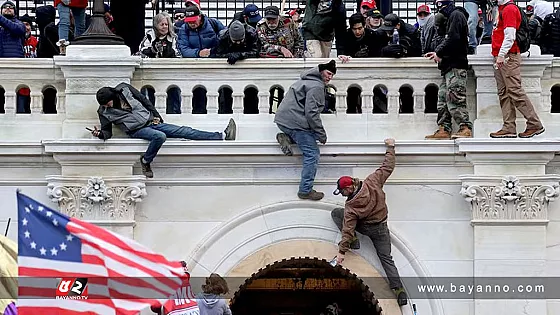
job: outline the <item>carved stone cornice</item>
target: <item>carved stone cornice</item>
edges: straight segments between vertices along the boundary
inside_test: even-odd
[[[52,201],[58,203],[61,212],[71,217],[94,222],[105,222],[109,221],[114,223],[133,224],[137,204],[147,195],[145,187],[145,177],[141,176],[119,177],[78,177],[56,176],[47,176],[48,188],[47,194]]]
[[[548,224],[548,205],[560,195],[560,176],[544,176],[522,179],[516,176],[509,175],[501,178],[497,177],[462,177],[463,183],[460,193],[472,206],[472,224],[503,225],[521,224]]]

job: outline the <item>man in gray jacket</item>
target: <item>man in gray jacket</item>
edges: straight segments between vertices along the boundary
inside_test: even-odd
[[[296,143],[303,156],[303,166],[298,194],[299,199],[320,200],[324,197],[324,193],[315,191],[313,187],[314,180],[320,155],[317,140],[322,144],[326,144],[327,136],[322,124],[320,114],[323,110],[325,105],[325,86],[333,77],[336,73],[336,63],[334,59],[328,63],[319,65],[301,74],[301,78],[291,86],[285,97],[279,105],[274,121],[282,132],[278,133],[276,137],[284,154],[290,157],[293,153],[290,147],[292,143]]]
[[[164,123],[161,116],[149,100],[130,84],[121,83],[114,88],[104,87],[98,90],[96,97],[99,104],[98,114],[102,129],[95,128],[91,131],[93,136],[106,140],[112,138],[112,124],[116,125],[127,134],[133,138],[138,138],[150,141],[147,151],[140,158],[143,174],[151,179],[153,175],[150,164],[167,138],[180,138],[194,140],[236,140],[236,125],[232,118],[224,132],[209,132],[197,130],[186,126],[180,126]]]

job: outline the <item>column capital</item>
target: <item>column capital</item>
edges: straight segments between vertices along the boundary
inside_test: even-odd
[[[98,176],[86,177],[74,176],[76,177],[52,176],[47,176],[48,188],[47,194],[51,200],[59,205],[60,211],[68,216],[95,223],[100,223],[133,226],[135,213],[137,205],[147,195],[144,176],[108,177],[103,178]]]
[[[460,193],[472,206],[472,225],[546,225],[548,221],[548,204],[560,196],[560,175],[532,176],[523,176],[507,175],[502,177],[498,176],[461,176],[462,186]]]

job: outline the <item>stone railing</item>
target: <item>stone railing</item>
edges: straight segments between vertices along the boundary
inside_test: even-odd
[[[121,82],[129,82],[152,98],[159,112],[163,114],[166,121],[211,130],[222,128],[231,116],[238,121],[240,140],[272,140],[277,131],[271,113],[271,99],[276,87],[284,94],[304,70],[326,61],[321,59],[268,59],[246,60],[232,66],[220,59],[144,59],[129,56],[119,47],[72,46],[66,57],[52,59],[0,59],[0,70],[4,74],[0,80],[0,106],[4,90],[4,114],[0,114],[0,124],[4,138],[31,140],[63,138],[90,138],[84,127],[98,124],[95,91],[102,86],[113,86]],[[329,132],[329,139],[337,141],[359,141],[377,139],[396,134],[405,139],[421,139],[436,128],[437,87],[441,80],[440,72],[433,63],[423,58],[377,59],[354,59],[346,64],[338,63],[338,73],[330,84],[336,91],[336,113],[322,115]],[[486,137],[489,131],[500,127],[501,116],[492,67],[492,58],[482,50],[479,55],[469,56],[474,71],[470,71],[467,89],[469,114],[475,125],[475,137]],[[547,127],[547,137],[560,136],[560,131],[551,102],[560,95],[560,60],[552,60],[552,56],[542,56],[536,51],[523,64],[523,83]],[[16,113],[17,92],[22,86],[31,89],[31,114]],[[180,102],[180,114],[167,108],[167,97],[174,93]],[[46,90],[56,91],[56,97],[49,96],[51,104],[56,99],[55,114],[52,108],[47,111]],[[374,108],[374,98],[377,102],[386,97],[386,109]],[[200,104],[199,97],[206,98],[204,108],[192,103]],[[352,139],[347,139],[348,130],[356,130]],[[554,88],[559,90],[555,95]]]

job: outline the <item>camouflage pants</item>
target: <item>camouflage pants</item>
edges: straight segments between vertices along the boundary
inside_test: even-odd
[[[438,112],[438,117],[437,122],[439,126],[443,126],[447,132],[452,132],[452,123],[451,118],[453,118],[459,126],[465,125],[471,129],[472,129],[472,123],[470,122],[468,112],[466,106],[466,92],[467,70],[463,69],[457,69],[453,68],[444,75],[442,82],[439,87],[437,108]]]

